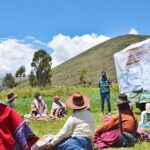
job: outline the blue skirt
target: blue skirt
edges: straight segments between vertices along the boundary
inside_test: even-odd
[[[62,140],[62,141],[55,145],[55,150],[93,150],[92,145],[91,139],[90,141],[88,138],[82,137],[69,137],[71,138],[66,138]]]

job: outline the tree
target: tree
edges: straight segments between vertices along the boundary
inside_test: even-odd
[[[46,84],[50,84],[51,82],[51,66],[52,62],[51,64],[52,59],[51,57],[45,50],[42,49],[38,50],[38,51],[34,53],[34,57],[33,57],[31,65],[33,68],[33,70],[35,73],[38,83],[39,86],[43,86],[43,88]]]
[[[16,71],[16,75],[14,76],[19,77],[20,77],[19,86],[20,87],[21,82],[21,78],[24,77],[25,77],[25,68],[26,67],[22,66]]]
[[[38,84],[37,78],[36,77],[33,71],[31,71],[29,75],[29,85],[33,87],[37,86]]]
[[[84,79],[85,75],[87,72],[85,69],[82,69],[80,72],[80,82],[81,84],[85,83]]]
[[[6,74],[3,80],[3,86],[8,88],[12,88],[18,85],[17,84],[15,81],[15,78],[13,77],[11,73],[6,73]]]

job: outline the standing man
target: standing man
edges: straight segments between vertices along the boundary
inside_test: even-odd
[[[108,114],[111,114],[111,110],[110,97],[110,88],[112,85],[111,84],[111,80],[108,79],[106,75],[106,73],[104,70],[101,74],[101,79],[99,80],[99,84],[101,99],[101,103],[100,101],[101,105],[101,112],[104,113],[104,108],[105,98],[107,103]]]

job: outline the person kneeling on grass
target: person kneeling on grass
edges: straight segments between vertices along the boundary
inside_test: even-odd
[[[64,117],[66,114],[66,105],[62,102],[61,101],[59,96],[54,96],[51,110],[50,116],[56,118]]]
[[[89,101],[89,99],[87,96],[83,95],[80,93],[76,92],[66,100],[66,104],[69,108],[73,109],[73,115],[69,117],[64,126],[54,138],[46,145],[47,149],[48,150],[53,150],[51,149],[60,150],[91,150],[93,149],[92,144],[92,142],[94,134],[94,118],[91,112],[86,109],[88,105]]]
[[[130,108],[128,99],[126,94],[120,94],[118,97],[117,101],[117,105],[119,110],[119,113],[118,113],[112,117],[113,118],[97,129],[95,134],[94,141],[94,146],[97,148],[101,148],[116,147],[127,147],[133,145],[135,145],[134,144],[136,140],[136,135],[137,131],[138,123],[137,119],[135,115]]]

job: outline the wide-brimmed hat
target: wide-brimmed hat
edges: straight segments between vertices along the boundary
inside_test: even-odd
[[[119,94],[117,101],[117,105],[121,105],[126,103],[130,103],[130,100],[129,102],[128,98],[126,94]]]
[[[146,103],[145,107],[146,113],[150,113],[150,103]]]
[[[9,92],[11,93],[7,94],[7,98],[5,100],[8,102],[13,101],[17,96],[16,94],[15,96],[13,92]]]
[[[76,110],[86,108],[89,106],[89,98],[86,96],[78,92],[76,92],[66,100],[66,103],[67,107],[71,108]]]

